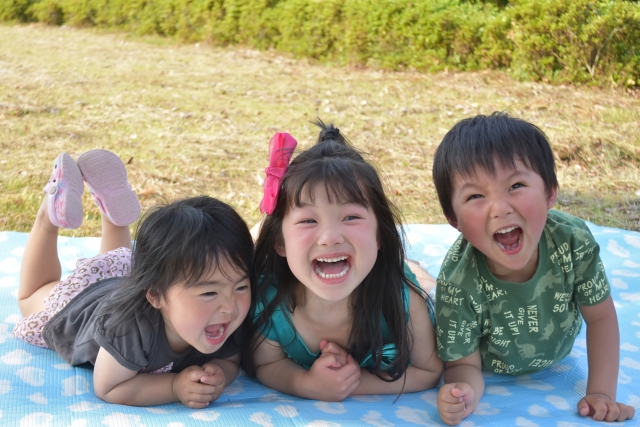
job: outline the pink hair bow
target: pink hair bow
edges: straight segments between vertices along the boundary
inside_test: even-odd
[[[260,203],[260,212],[271,215],[275,209],[281,180],[287,171],[292,154],[298,142],[292,136],[287,133],[277,132],[271,139],[269,143],[269,165],[265,170],[266,178],[263,189],[264,193],[263,199]]]

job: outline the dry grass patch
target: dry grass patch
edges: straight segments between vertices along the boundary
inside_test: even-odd
[[[391,195],[404,213],[407,223],[444,223],[431,178],[432,157],[438,143],[453,124],[466,116],[503,110],[539,125],[548,135],[557,154],[560,186],[559,208],[601,225],[640,230],[640,171],[640,102],[636,94],[617,90],[549,86],[535,83],[519,83],[498,72],[451,74],[394,73],[322,66],[273,53],[236,48],[224,49],[201,45],[182,45],[162,38],[137,38],[94,30],[35,26],[0,26],[0,169],[0,230],[29,231],[42,196],[42,189],[49,176],[53,159],[63,150],[75,157],[90,148],[104,148],[114,151],[126,162],[132,185],[146,207],[159,201],[206,193],[232,204],[250,224],[257,221],[267,143],[275,131],[290,131],[304,148],[313,141],[318,131],[308,122],[317,116],[334,123],[383,171]],[[98,235],[100,222],[97,208],[85,193],[85,224],[68,235]]]

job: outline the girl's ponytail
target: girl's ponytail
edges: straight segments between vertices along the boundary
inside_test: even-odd
[[[319,134],[317,144],[323,143],[327,141],[330,141],[338,143],[342,145],[349,145],[346,139],[340,132],[339,128],[336,127],[331,123],[327,125],[319,117],[312,123],[320,128],[321,130]]]

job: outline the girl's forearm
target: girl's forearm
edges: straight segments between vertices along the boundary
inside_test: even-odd
[[[171,373],[155,374],[145,373],[141,373],[126,381],[115,386],[108,392],[98,397],[110,403],[134,406],[152,406],[165,404],[179,401],[173,391],[173,382],[177,374]]]
[[[295,396],[310,399],[316,399],[312,390],[305,386],[304,376],[307,372],[303,367],[294,362],[289,359],[283,359],[278,361],[257,367],[256,372],[256,377],[263,385],[281,392]]]

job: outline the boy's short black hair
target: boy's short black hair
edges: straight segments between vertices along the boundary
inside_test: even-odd
[[[534,171],[543,179],[548,195],[558,186],[553,153],[547,138],[543,131],[536,126],[524,120],[511,117],[504,112],[495,112],[489,116],[481,115],[461,120],[445,135],[435,154],[433,166],[433,179],[444,215],[449,219],[455,219],[452,205],[453,183],[456,176],[474,177],[477,167],[491,174],[495,173],[496,159],[502,167],[515,168],[515,160],[521,160],[525,166]]]

